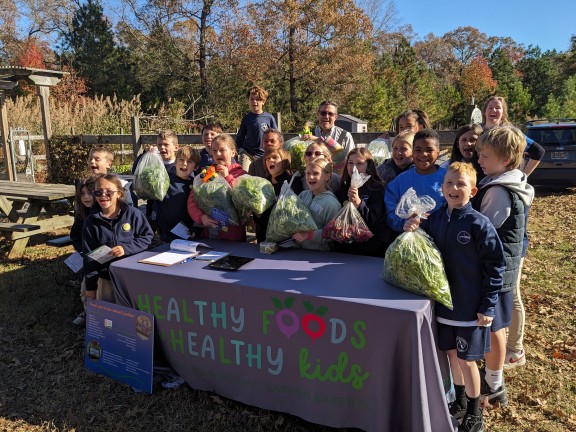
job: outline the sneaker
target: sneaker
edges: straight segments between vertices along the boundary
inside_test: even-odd
[[[470,414],[466,414],[464,417],[462,422],[458,429],[458,432],[484,432],[484,424],[482,416],[477,416]]]
[[[525,365],[526,361],[525,354],[525,350],[516,351],[518,352],[507,350],[506,357],[504,365],[504,369],[511,369],[516,367]]]
[[[507,392],[504,384],[495,390],[491,390],[484,380],[482,382],[482,393],[480,397],[481,402],[486,403],[491,406],[507,406],[508,404]]]
[[[183,385],[185,381],[184,380],[183,378],[175,374],[170,374],[165,376],[163,381],[161,382],[161,386],[166,389],[175,389]]]
[[[459,403],[456,401],[449,404],[449,411],[452,416],[459,422],[459,425],[462,421],[462,420],[466,414],[467,410],[467,407],[463,406]]]
[[[86,315],[85,311],[82,311],[72,322],[74,325],[79,326],[84,326],[86,322]]]

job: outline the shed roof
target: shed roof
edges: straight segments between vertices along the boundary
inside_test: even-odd
[[[339,117],[343,117],[347,119],[356,123],[363,123],[367,124],[367,121],[360,119],[351,115],[345,114],[339,114]]]

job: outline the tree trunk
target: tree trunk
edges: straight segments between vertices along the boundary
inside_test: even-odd
[[[290,103],[290,108],[292,113],[295,114],[298,112],[298,104],[296,92],[296,80],[294,71],[296,59],[295,48],[295,42],[294,38],[296,30],[294,26],[289,28],[288,53],[289,60],[288,64],[289,70],[289,81]]]
[[[208,86],[206,70],[206,60],[207,56],[206,43],[207,20],[211,12],[211,8],[215,0],[204,0],[200,19],[199,36],[199,58],[198,62],[199,66],[200,86],[200,93],[203,99],[207,98],[208,90]]]

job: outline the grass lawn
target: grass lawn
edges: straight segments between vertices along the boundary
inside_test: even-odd
[[[48,238],[68,234],[62,230],[49,236],[38,236],[27,249],[23,260],[6,261],[7,241],[0,239],[0,432],[47,431],[200,431],[335,431],[330,428],[308,423],[290,415],[253,408],[209,393],[194,390],[186,386],[170,391],[159,390],[152,395],[136,394],[127,386],[86,371],[83,365],[84,331],[70,324],[80,310],[78,279],[62,262],[73,251],[71,246],[57,248],[44,244]],[[576,431],[576,256],[576,189],[554,192],[539,190],[530,214],[529,231],[531,242],[523,273],[522,286],[527,314],[526,337],[527,365],[505,373],[511,405],[484,411],[488,430],[494,432],[545,431],[555,432]]]

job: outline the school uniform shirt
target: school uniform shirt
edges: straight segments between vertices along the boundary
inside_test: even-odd
[[[328,222],[336,217],[341,208],[341,205],[334,194],[330,191],[326,191],[314,196],[310,190],[305,190],[298,195],[299,197],[309,210],[317,226],[317,230],[314,231],[311,240],[306,240],[301,243],[302,248],[307,249],[330,251],[331,240],[322,237],[323,229]]]
[[[250,112],[244,116],[237,134],[236,142],[238,150],[243,150],[253,157],[261,157],[264,153],[262,146],[262,142],[263,134],[270,129],[277,129],[275,118],[271,114],[264,112],[257,114]]]
[[[212,155],[205,148],[200,151],[200,160],[197,168],[194,172],[195,175],[199,175],[201,171],[205,168],[214,164],[214,161]]]
[[[276,204],[275,204],[260,215],[252,215],[255,223],[255,230],[256,238],[258,243],[265,241],[266,233],[271,212]],[[272,184],[277,198],[281,192],[281,188],[286,180],[289,184],[292,178],[293,177],[289,173],[284,172],[275,178],[276,183],[272,183],[270,176],[266,177]],[[295,178],[291,185],[291,190],[298,196],[302,191],[302,185],[299,179]]]
[[[76,252],[82,252],[82,232],[83,224],[85,219],[75,214],[73,224],[70,231],[70,237],[72,241],[72,244]]]
[[[405,220],[397,216],[395,213],[396,208],[402,196],[409,188],[413,188],[418,196],[429,195],[436,203],[435,209],[440,208],[445,202],[441,189],[446,169],[438,167],[434,173],[423,175],[417,173],[414,167],[401,174],[388,184],[384,196],[384,200],[386,211],[386,218],[388,225],[393,231],[402,232]]]
[[[230,225],[227,227],[227,231],[222,230],[218,230],[218,240],[242,241],[246,241],[246,230],[245,225],[241,224],[239,225]],[[194,222],[200,225],[202,224],[202,217],[205,213],[197,204],[194,198],[194,190],[192,188],[188,198],[187,209],[190,216]],[[235,179],[240,176],[247,173],[243,170],[241,165],[237,163],[232,163],[228,168],[229,174],[224,178],[232,188]],[[201,233],[201,237],[205,238],[209,238],[210,234],[210,230],[206,227],[204,227]]]
[[[177,176],[175,170],[171,170],[169,174],[170,182],[168,190],[166,195],[162,201],[156,201],[156,218],[160,233],[161,240],[165,242],[169,242],[179,237],[170,232],[179,222],[183,222],[187,227],[192,227],[192,220],[187,210],[187,205],[188,199],[192,186],[193,178],[183,179]]]
[[[494,316],[497,299],[502,287],[505,264],[503,246],[494,227],[488,218],[472,208],[472,204],[468,203],[464,207],[455,209],[449,215],[446,203],[429,215],[428,219],[422,221],[420,227],[429,234],[441,253],[445,266],[454,308],[451,310],[440,303],[436,303],[436,315],[439,322],[454,326],[476,326],[477,312],[487,316]]]
[[[102,264],[85,256],[90,252],[103,244],[112,248],[119,245],[124,248],[125,256],[130,256],[147,249],[151,243],[153,236],[153,232],[143,213],[137,209],[127,205],[123,202],[119,202],[120,208],[120,213],[114,220],[103,217],[101,213],[92,214],[85,219],[82,231],[82,251],[84,255],[84,266],[86,287],[87,291],[96,291],[98,278],[110,279],[108,268],[112,260]]]

